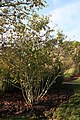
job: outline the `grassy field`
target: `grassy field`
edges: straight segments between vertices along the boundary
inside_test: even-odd
[[[80,77],[79,77],[75,80],[71,81],[71,82],[76,84],[80,84]]]
[[[69,100],[61,104],[60,105],[55,111],[54,113],[53,111],[53,115],[52,119],[59,120],[80,120],[80,77],[76,78],[78,79],[72,81],[71,79],[70,82],[71,83],[73,84],[74,95],[71,96]],[[74,69],[72,68],[68,70],[64,73],[65,78],[70,78],[74,73]]]
[[[56,110],[53,114],[53,119],[60,120],[80,120],[80,85],[78,84],[76,84],[73,86],[74,90],[74,95],[72,95],[70,99],[67,101],[61,104]],[[77,83],[80,83],[80,79],[75,81],[77,81]]]
[[[74,73],[75,69],[73,68],[71,68],[67,70],[64,72],[64,77],[66,78],[70,78],[70,75],[71,77]]]

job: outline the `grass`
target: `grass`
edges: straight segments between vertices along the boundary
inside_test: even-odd
[[[61,104],[56,110],[53,114],[53,119],[62,120],[80,120],[80,85],[79,84],[74,84],[73,87],[74,91],[74,95],[72,96],[71,97],[69,100]],[[80,77],[77,81],[77,83],[79,83]]]
[[[53,118],[60,120],[60,119],[63,120],[80,120],[80,94],[78,94],[80,93],[76,94],[70,98],[70,100],[60,105],[53,114]]]
[[[74,73],[75,69],[73,68],[69,68],[71,69],[66,70],[64,73],[65,78],[70,78],[70,75],[71,77]]]
[[[70,82],[77,84],[80,84],[80,77],[77,77],[79,78]]]
[[[75,94],[79,93],[80,95],[80,84],[78,84],[74,85],[76,84],[73,85],[74,91]]]

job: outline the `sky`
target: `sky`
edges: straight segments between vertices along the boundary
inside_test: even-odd
[[[56,29],[64,30],[63,31],[63,33],[68,36],[71,40],[76,40],[80,41],[80,0],[47,0],[47,4],[50,5],[46,8],[43,8],[41,12],[42,12],[42,14],[46,15],[50,14],[52,16],[51,19],[52,22],[50,23],[50,27],[54,28],[55,25],[57,25]]]

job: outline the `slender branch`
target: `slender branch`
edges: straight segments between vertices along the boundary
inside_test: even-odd
[[[45,87],[42,92],[38,97],[37,100],[40,98],[44,97],[50,88],[53,84],[55,80],[59,77],[61,72],[60,71],[56,77],[55,77],[51,83],[50,85],[49,83],[49,85],[46,89],[45,91]]]
[[[21,85],[21,89],[23,97],[27,105],[28,105],[28,102],[26,97],[24,93],[23,86],[22,88],[22,83],[20,83]]]

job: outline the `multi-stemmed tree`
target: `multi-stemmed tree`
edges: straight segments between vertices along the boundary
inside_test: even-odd
[[[39,16],[36,11],[38,9],[44,6],[44,1],[38,0],[32,0],[18,1],[14,0],[16,1],[12,1],[1,3],[1,12],[0,21],[2,21],[0,25],[1,27],[1,35],[2,37],[0,47],[0,66],[1,76],[2,80],[5,80],[9,87],[13,84],[17,87],[21,89],[23,96],[27,104],[33,104],[35,100],[36,101],[37,101],[45,95],[48,91],[56,79],[59,84],[57,77],[58,79],[62,74],[61,64],[60,61],[59,57],[60,53],[60,45],[56,46],[56,41],[51,35],[52,31],[48,25],[49,21],[49,17],[47,16]],[[16,86],[17,84],[20,86]]]

